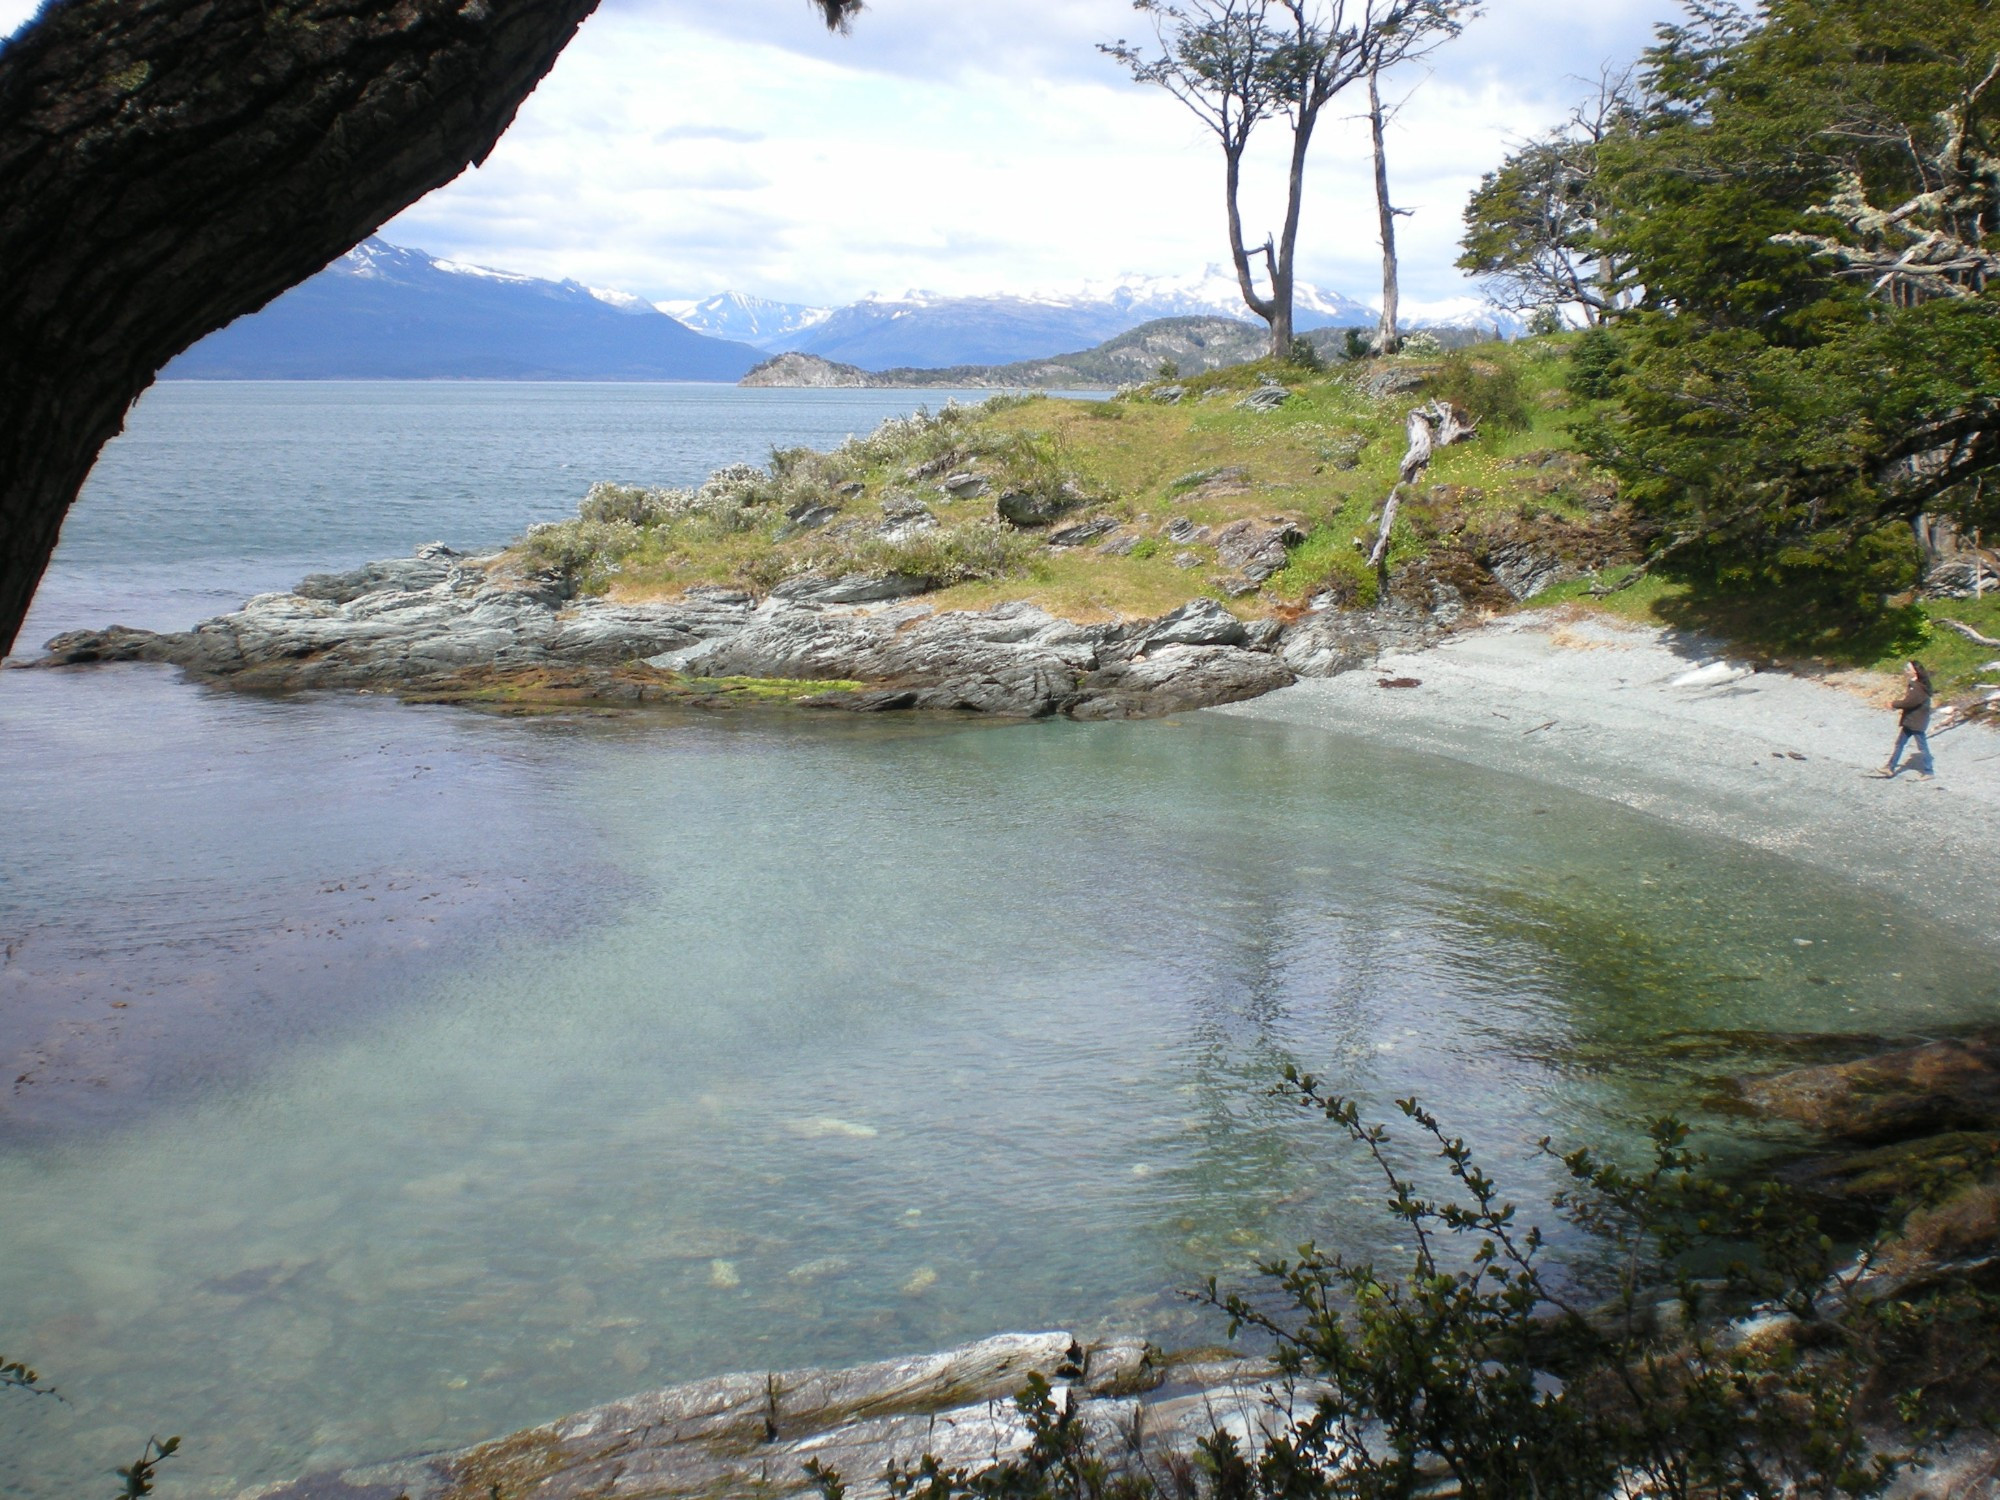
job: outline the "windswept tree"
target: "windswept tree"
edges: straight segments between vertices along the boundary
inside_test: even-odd
[[[2000,266],[1990,249],[2000,220],[2000,13],[1986,0],[1942,0],[1917,10],[1895,0],[1769,0],[1754,13],[1715,5],[1662,32],[1644,62],[1645,111],[1633,130],[1608,136],[1599,151],[1607,210],[1597,240],[1624,261],[1638,301],[1615,318],[1617,402],[1579,429],[1586,449],[1623,479],[1626,496],[1659,530],[1653,562],[1725,590],[1786,588],[1801,637],[1849,629],[1920,578],[1919,531],[1932,535],[1940,518],[1967,532],[2000,523]]]
[[[1150,17],[1156,38],[1152,50],[1122,40],[1099,49],[1128,68],[1136,81],[1162,87],[1191,111],[1217,139],[1224,156],[1225,208],[1232,261],[1246,306],[1270,326],[1272,354],[1282,358],[1291,351],[1296,257],[1307,157],[1323,111],[1330,102],[1351,86],[1425,52],[1457,33],[1478,9],[1479,0],[1134,0],[1134,8]],[[1259,292],[1244,231],[1241,198],[1243,164],[1257,125],[1267,120],[1283,120],[1290,134],[1286,197],[1282,226],[1259,246],[1267,290]]]
[[[1558,129],[1517,149],[1484,178],[1466,208],[1459,268],[1486,278],[1496,300],[1519,311],[1571,312],[1589,327],[1631,299],[1624,258],[1604,246],[1599,232],[1607,210],[1608,176],[1601,161],[1607,140],[1632,132],[1642,115],[1631,71],[1601,74],[1595,94]]]
[[[69,508],[100,451],[161,366],[189,345],[318,271],[412,202],[484,158],[598,0],[285,0],[53,0],[0,50],[0,561],[0,654],[11,647]],[[860,0],[814,0],[830,25],[841,25]]]

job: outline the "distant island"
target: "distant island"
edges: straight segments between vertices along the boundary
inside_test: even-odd
[[[962,364],[939,368],[898,367],[873,372],[808,353],[788,352],[760,363],[739,382],[746,386],[994,389],[1108,389],[1154,378],[1165,368],[1185,375],[1246,363],[1265,354],[1269,335],[1250,322],[1218,317],[1177,317],[1152,320],[1087,350],[1001,364]],[[1344,330],[1322,330],[1321,343],[1344,338]]]

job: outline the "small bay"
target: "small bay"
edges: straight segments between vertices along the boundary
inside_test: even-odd
[[[1316,1071],[1380,1118],[1414,1092],[1486,1152],[1514,1196],[1533,1202],[1551,1185],[1537,1138],[1631,1148],[1654,1115],[1690,1111],[1716,1150],[1747,1159],[1783,1143],[1706,1108],[1729,1058],[1765,1034],[1895,1036],[1942,1029],[1988,1008],[1988,957],[1914,911],[1797,864],[1525,781],[1297,727],[1212,716],[1098,725],[691,712],[513,720],[343,695],[280,701],[218,692],[148,667],[0,674],[0,816],[15,833],[0,888],[0,1351],[38,1366],[69,1398],[0,1405],[0,1492],[44,1498],[89,1493],[153,1431],[186,1437],[160,1493],[209,1496],[315,1469],[466,1442],[648,1386],[724,1370],[860,1360],[1025,1327],[1117,1328],[1183,1344],[1220,1336],[1178,1293],[1209,1272],[1235,1277],[1304,1239],[1391,1254],[1378,1188],[1329,1134],[1267,1093],[1286,1062]],[[790,443],[828,444],[940,393],[360,384],[162,386],[143,401],[73,518],[34,625],[184,625],[258,589],[432,540],[479,547],[567,511],[595,478],[677,484]]]

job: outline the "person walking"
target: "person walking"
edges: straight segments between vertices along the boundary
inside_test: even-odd
[[[1926,668],[1913,658],[1906,663],[1903,694],[1888,706],[1900,714],[1900,729],[1892,754],[1882,769],[1870,774],[1886,778],[1895,776],[1905,748],[1914,740],[1920,757],[1911,761],[1921,779],[1929,780],[1935,771],[1927,736],[1933,693],[1932,680]]]

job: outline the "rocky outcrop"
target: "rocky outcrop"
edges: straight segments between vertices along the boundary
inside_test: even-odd
[[[643,604],[575,597],[559,577],[508,575],[494,559],[474,559],[433,543],[411,556],[306,579],[295,592],[258,595],[235,612],[171,634],[112,627],[57,636],[34,667],[126,661],[167,662],[214,682],[254,690],[362,689],[433,701],[556,706],[592,701],[627,704],[693,697],[709,703],[751,695],[688,688],[706,682],[774,679],[802,684],[805,690],[765,695],[849,710],[948,709],[1021,717],[1131,718],[1170,713],[1257,696],[1305,676],[1329,675],[1369,664],[1382,650],[1426,643],[1442,632],[1437,618],[1415,609],[1311,613],[1292,625],[1242,620],[1211,598],[1196,599],[1157,619],[1079,625],[1017,600],[980,612],[939,611],[919,598],[934,580],[904,574],[799,575],[759,599],[739,589],[697,585],[675,600]],[[1247,571],[1280,563],[1291,524],[1274,518],[1224,529],[1227,554]]]
[[[815,705],[861,710],[915,707],[1018,716],[1134,717],[1239,700],[1290,683],[1296,672],[1277,656],[1280,631],[1271,621],[1248,626],[1212,600],[1197,600],[1156,620],[1080,625],[1019,602],[980,612],[940,612],[909,597],[931,588],[931,580],[903,575],[803,575],[782,583],[765,599],[722,587],[696,587],[672,602],[632,604],[571,596],[557,579],[508,577],[493,564],[433,544],[408,557],[308,579],[294,593],[259,595],[238,611],[174,634],[112,628],[55,637],[40,667],[134,660],[171,663],[210,680],[255,690],[366,689],[442,701],[505,701],[509,683],[526,684],[560,704],[591,696],[619,704],[678,697],[673,684],[718,679],[784,679],[805,683],[865,684],[806,696]]]
[[[1035,1374],[1048,1381],[1059,1410],[1074,1404],[1103,1451],[1115,1460],[1191,1453],[1195,1440],[1225,1425],[1251,1441],[1279,1428],[1306,1393],[1287,1393],[1262,1361],[1173,1362],[1134,1338],[1087,1345],[1057,1333],[999,1335],[959,1349],[836,1370],[815,1369],[735,1374],[674,1386],[596,1408],[464,1450],[311,1477],[245,1493],[243,1500],[452,1500],[462,1497],[534,1495],[535,1500],[575,1500],[612,1495],[671,1500],[748,1495],[777,1498],[809,1492],[808,1460],[840,1472],[856,1500],[886,1494],[883,1477],[890,1463],[913,1467],[928,1453],[948,1466],[980,1469],[1025,1450],[1031,1431],[1013,1399]]]

